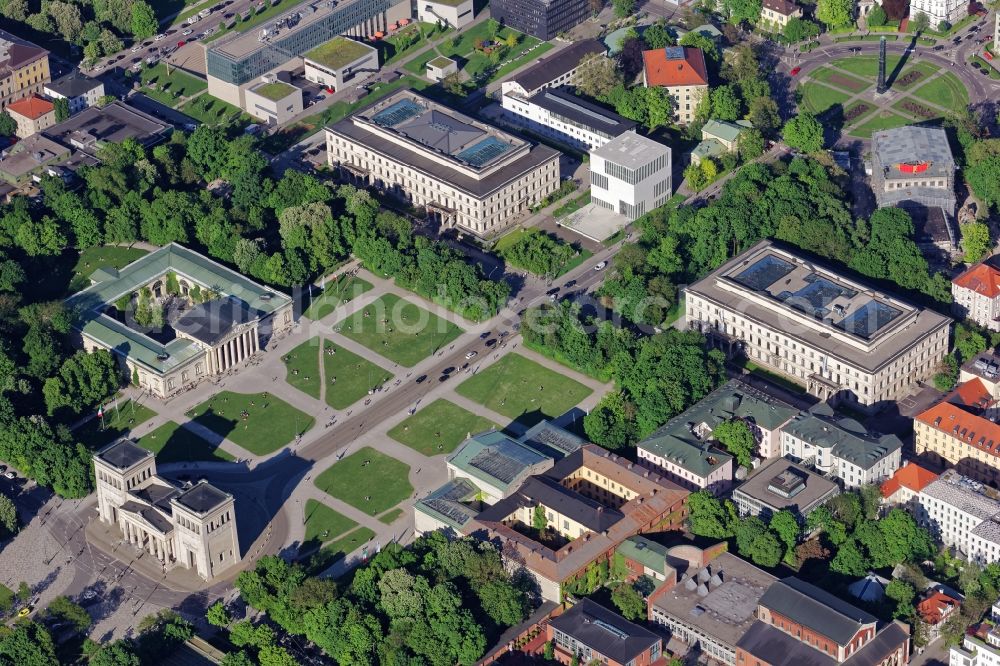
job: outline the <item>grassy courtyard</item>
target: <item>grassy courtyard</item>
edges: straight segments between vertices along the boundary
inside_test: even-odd
[[[68,288],[69,293],[74,293],[90,285],[90,277],[96,270],[111,268],[119,269],[147,254],[146,250],[141,249],[115,246],[99,246],[82,250],[73,268],[73,275]]]
[[[315,423],[313,418],[268,393],[246,394],[222,391],[187,413],[194,421],[256,455],[267,455],[290,443],[297,435],[306,431]]]
[[[372,516],[376,516],[393,508],[412,494],[413,488],[408,480],[410,466],[368,447],[363,447],[326,470],[315,479],[315,486],[330,495]]]
[[[463,332],[459,327],[393,294],[385,294],[360,311],[338,323],[337,329],[340,333],[392,361],[406,367],[412,367],[420,361],[455,340]]]
[[[140,80],[143,86],[141,92],[162,103],[173,108],[179,103],[181,97],[188,97],[207,89],[207,83],[203,80],[186,73],[175,67],[170,68],[169,73],[165,64],[161,62],[152,67],[145,67],[139,74]]]
[[[505,356],[496,363],[459,385],[456,390],[458,394],[503,415],[529,426],[543,420],[556,417],[564,413],[592,393],[591,389],[576,381],[551,370],[519,354],[512,353]]]
[[[314,337],[297,346],[282,357],[286,370],[285,381],[295,388],[316,399],[321,398],[321,388],[322,378],[319,371],[319,351],[320,337]]]
[[[941,76],[912,91],[913,96],[954,112],[960,111],[966,108],[969,103],[968,93],[963,84],[955,77],[950,74],[946,76]]]
[[[307,542],[315,540],[321,543],[326,543],[339,537],[357,527],[357,523],[316,500],[310,499],[306,502],[303,519],[306,527],[305,538]]]
[[[327,404],[336,409],[343,409],[353,404],[368,394],[370,390],[391,380],[394,375],[375,364],[330,341],[325,341],[323,354],[324,376],[327,384],[325,397]]]
[[[843,105],[850,97],[850,95],[822,84],[813,84],[807,86],[804,91],[802,103],[808,111],[814,114],[820,114],[826,111],[835,105]]]
[[[486,418],[476,415],[444,399],[438,399],[389,430],[388,435],[393,439],[409,447],[426,456],[449,454],[471,433],[481,432],[499,426]]]
[[[214,125],[226,125],[237,123],[243,125],[251,123],[252,119],[238,108],[207,94],[202,94],[182,105],[178,110],[205,124]]]
[[[349,553],[369,542],[375,537],[375,532],[366,527],[360,527],[354,530],[323,547],[322,551],[327,558],[327,561],[331,564],[345,556]]]
[[[373,288],[372,284],[358,277],[349,276],[327,283],[324,290],[312,298],[309,306],[303,313],[305,317],[314,321],[319,321],[332,312],[339,306],[352,300]]]
[[[140,404],[133,404],[132,399],[120,400],[116,409],[113,402],[106,409],[103,421],[96,417],[78,428],[74,433],[75,439],[91,450],[97,450],[126,434],[157,414],[152,409]]]
[[[189,430],[185,429],[175,422],[169,421],[139,439],[137,443],[155,454],[158,463],[164,463],[198,461],[235,461],[234,457],[225,451],[207,442]]]

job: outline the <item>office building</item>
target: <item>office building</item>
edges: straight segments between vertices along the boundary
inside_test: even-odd
[[[600,663],[610,666],[647,666],[660,663],[663,650],[663,642],[661,638],[647,629],[629,621],[618,614],[587,598],[583,598],[563,613],[550,620],[546,627],[548,640],[552,642],[558,662],[568,664],[575,658],[582,664]]]
[[[942,21],[953,25],[968,15],[969,3],[961,0],[912,0],[909,13],[910,21],[920,13],[926,14],[929,20],[929,25],[936,30]]]
[[[195,383],[237,367],[248,358],[265,348],[272,335],[289,329],[293,324],[291,299],[178,244],[172,243],[142,257],[120,269],[102,268],[91,275],[91,286],[66,299],[66,306],[79,314],[74,324],[79,343],[87,351],[104,348],[116,355],[128,374],[140,388],[160,398],[166,398]],[[163,311],[163,326],[158,331],[135,321],[135,309],[141,300]]]
[[[996,421],[1000,416],[997,401],[982,380],[975,378],[961,384],[937,403],[917,415],[914,419],[914,445],[917,456],[930,454],[942,461],[958,467],[962,473],[985,483],[1000,483],[1000,425]]]
[[[23,139],[50,127],[56,122],[54,106],[52,102],[38,95],[34,94],[23,99],[12,102],[7,105],[6,112],[17,122],[16,134],[19,138]]]
[[[782,457],[777,457],[760,467],[733,491],[732,499],[741,516],[757,516],[766,521],[774,514],[782,510],[787,510],[803,523],[811,512],[841,492],[836,483]]]
[[[623,216],[630,221],[637,219],[666,203],[672,194],[672,183],[671,148],[629,130],[590,152],[591,192],[591,202]]]
[[[303,92],[295,86],[272,75],[265,75],[261,81],[247,88],[244,93],[245,109],[249,114],[271,126],[281,125],[289,121],[303,110]]]
[[[1000,271],[991,259],[971,266],[952,280],[953,309],[957,317],[971,320],[983,327],[995,331],[1000,331]]]
[[[521,99],[527,99],[546,89],[574,85],[580,64],[586,59],[597,56],[603,56],[605,48],[598,40],[588,39],[575,42],[551,55],[545,55],[534,64],[501,83],[501,93],[504,97],[511,95]]]
[[[558,151],[521,139],[472,118],[410,90],[402,90],[326,128],[329,165],[344,178],[392,194],[425,211],[445,227],[457,227],[479,236],[497,232],[518,222],[532,207],[558,188],[560,179]]]
[[[452,28],[459,30],[470,24],[474,18],[474,0],[422,0],[416,3],[417,19],[419,21],[433,24],[440,23]]]
[[[813,466],[823,476],[840,480],[845,489],[854,489],[863,485],[880,483],[891,476],[901,465],[902,442],[896,435],[871,432],[855,419],[836,414],[833,409],[823,402],[808,411],[801,412],[789,423],[782,428],[781,439],[782,456]]]
[[[730,488],[736,468],[735,460],[714,440],[713,431],[719,424],[739,419],[751,426],[758,444],[755,456],[764,459],[780,454],[780,429],[797,414],[797,410],[784,402],[737,380],[731,380],[676,417],[637,444],[637,457],[639,463],[692,490],[707,489],[720,495]]]
[[[873,132],[871,153],[872,165],[872,187],[878,207],[900,207],[920,216],[925,216],[928,210],[939,210],[950,220],[955,214],[956,201],[954,178],[956,167],[944,129],[939,127],[906,126]]]
[[[637,123],[626,119],[614,112],[575,94],[568,87],[547,88],[526,99],[514,94],[502,96],[502,104],[506,119],[531,131],[577,149],[590,150],[601,147],[613,139],[627,132],[636,130]]]
[[[680,529],[686,517],[686,500],[688,492],[671,482],[595,445],[587,444],[565,456],[544,473],[530,477],[511,495],[486,508],[466,526],[465,532],[497,543],[508,559],[522,565],[535,579],[544,600],[561,601],[561,585],[586,575],[588,566],[610,558],[617,546],[630,537],[643,533]],[[536,540],[532,525],[536,510],[541,505],[547,524],[545,541]]]
[[[427,62],[426,69],[426,76],[431,80],[435,82],[439,82],[452,75],[458,73],[458,64],[456,60],[442,56],[438,56]]]
[[[165,570],[179,566],[194,570],[203,580],[212,580],[241,561],[233,496],[204,481],[180,486],[157,475],[154,453],[123,437],[93,455],[99,520],[120,529],[123,540],[143,550],[161,563]]]
[[[758,24],[773,32],[781,32],[792,18],[801,18],[803,14],[801,7],[789,0],[763,0],[760,18]]]
[[[670,549],[669,561],[673,564],[666,583],[657,587],[648,600],[649,620],[669,629],[672,642],[677,640],[687,646],[689,653],[694,652],[713,662],[734,666],[736,662],[736,645],[755,620],[755,615],[760,599],[777,579],[746,561],[728,552],[704,551],[692,545],[682,545]]]
[[[707,69],[703,52],[699,48],[680,46],[672,46],[664,48],[644,51],[643,84],[648,87],[657,86],[664,88],[674,101],[676,123],[687,125],[694,120],[700,103],[709,93]]]
[[[275,19],[243,32],[234,31],[217,40],[205,44],[208,94],[246,110],[245,90],[267,73],[296,69],[302,62],[302,55],[339,36],[366,37],[387,29],[391,25],[411,17],[411,4],[402,0],[313,0],[299,5]]]
[[[360,76],[377,73],[379,69],[379,58],[377,49],[359,41],[342,37],[337,37],[307,52],[304,56],[305,79],[324,86],[331,91],[341,90]]]
[[[52,99],[64,99],[68,100],[69,113],[73,115],[88,107],[95,106],[100,98],[104,96],[104,85],[102,81],[84,75],[78,71],[74,71],[45,85],[44,90],[45,95]]]
[[[927,528],[938,542],[949,548],[953,548],[964,558],[982,566],[1000,561],[1000,497],[996,491],[972,479],[963,476],[954,469],[948,469],[916,495],[914,514],[919,524]]]
[[[909,631],[902,623],[894,622],[880,626],[874,616],[834,596],[827,591],[793,577],[774,582],[760,599],[757,610],[758,619],[737,643],[737,666],[755,666],[759,663],[771,666],[833,666],[840,663],[849,666],[902,666],[909,661]]]
[[[10,103],[35,94],[42,94],[45,85],[51,81],[49,65],[49,51],[0,29],[0,111],[5,110]]]
[[[505,25],[545,41],[551,40],[562,33],[567,32],[601,10],[603,2],[596,0],[495,0],[490,4],[491,16]]]
[[[684,290],[687,327],[701,331],[731,356],[743,356],[795,381],[821,400],[844,401],[859,409],[872,410],[905,396],[916,382],[931,376],[948,350],[950,319],[842,275],[830,268],[770,241],[762,241]]]

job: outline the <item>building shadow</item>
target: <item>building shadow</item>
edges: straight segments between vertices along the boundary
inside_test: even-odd
[[[886,85],[888,89],[891,89],[895,81],[909,59],[911,54],[916,47],[917,39],[917,35],[915,35],[911,38],[909,47],[904,52],[897,62],[892,71],[886,78]]]

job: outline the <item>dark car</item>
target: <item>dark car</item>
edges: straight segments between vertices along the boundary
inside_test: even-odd
[[[546,292],[547,295],[552,296],[558,294],[561,288],[557,286],[550,289]]]
[[[577,280],[570,280],[563,285],[563,289],[564,288],[568,289],[573,287],[577,284]]]
[[[491,331],[486,331],[479,336],[481,340],[485,340],[487,338],[491,335]]]
[[[424,382],[427,378],[427,374],[420,376],[416,378],[415,382],[419,384]]]
[[[494,346],[498,343],[496,339],[490,339],[485,342],[485,346],[489,348]]]
[[[456,368],[453,365],[442,370],[442,374],[448,375],[455,371]]]
[[[444,382],[448,380],[450,376],[451,375],[443,375],[439,377],[439,382]]]

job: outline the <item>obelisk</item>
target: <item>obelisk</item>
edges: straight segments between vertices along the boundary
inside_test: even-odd
[[[887,90],[885,70],[886,66],[886,39],[884,35],[880,39],[879,63],[878,76],[876,90],[876,94],[884,94]]]

